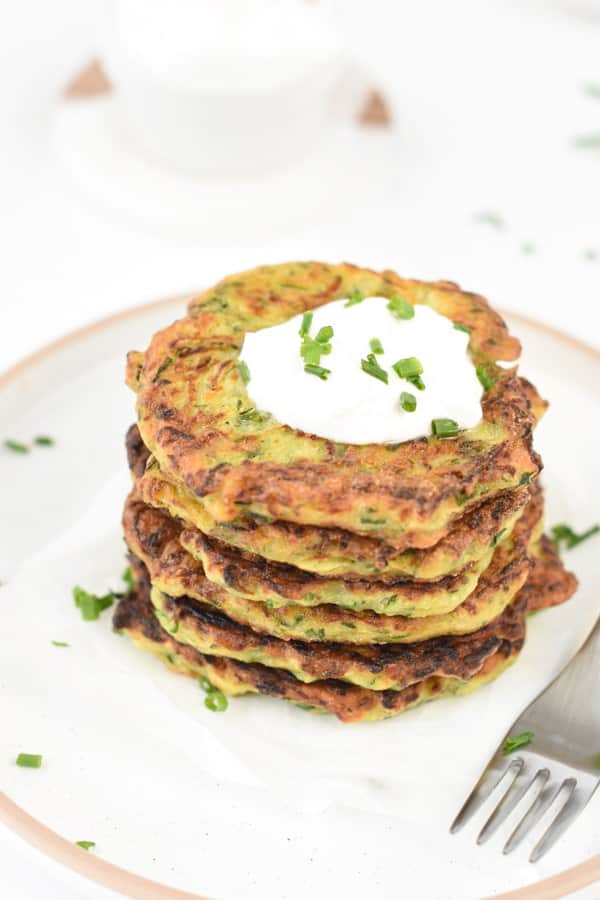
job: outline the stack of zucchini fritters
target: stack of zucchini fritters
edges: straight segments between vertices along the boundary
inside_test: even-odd
[[[564,570],[549,540],[542,535],[543,499],[537,478],[542,463],[532,448],[532,431],[547,405],[513,368],[496,365],[519,357],[519,345],[484,299],[447,282],[423,283],[342,264],[290,263],[231,276],[191,301],[187,316],[155,335],[145,353],[129,354],[127,381],[137,395],[137,423],[128,432],[127,447],[134,482],[122,519],[135,579],[135,589],[118,604],[114,624],[177,671],[205,679],[226,694],[263,693],[337,715],[343,722],[387,718],[428,699],[470,691],[497,676],[518,654],[524,642],[527,613],[565,601],[575,591],[576,579]],[[469,356],[487,373],[480,425],[451,437],[426,437],[397,444],[341,444],[280,425],[267,411],[255,410],[239,359],[245,333],[278,324],[311,308],[358,293],[426,304],[469,332]]]

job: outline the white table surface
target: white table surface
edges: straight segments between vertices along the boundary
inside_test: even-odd
[[[97,200],[92,182],[84,189],[60,160],[55,135],[59,87],[79,65],[101,50],[100,27],[107,5],[102,2],[24,0],[12,6],[10,26],[0,31],[0,236],[3,242],[0,347],[0,370],[67,331],[127,306],[200,287],[230,272],[263,262],[310,257],[397,268],[403,274],[426,278],[448,278],[487,295],[497,305],[546,322],[600,348],[600,153],[578,150],[572,142],[579,133],[600,130],[600,101],[586,97],[581,87],[588,82],[600,82],[600,21],[565,12],[574,8],[595,8],[595,3],[505,2],[465,0],[394,4],[372,0],[366,22],[363,3],[344,3],[343,24],[367,77],[384,85],[396,118],[396,135],[376,137],[364,150],[366,170],[357,177],[354,168],[344,191],[344,204],[329,204],[325,185],[311,216],[294,220],[294,194],[280,196],[286,210],[285,225],[256,209],[251,229],[235,224],[230,235],[212,234],[204,222],[170,231],[132,218]],[[116,896],[41,856],[0,825],[1,894],[12,899],[83,900]],[[318,147],[323,169],[344,166],[350,144],[330,139]],[[475,222],[477,213],[496,212],[505,224],[501,229]],[[587,250],[597,250],[597,260],[585,259]],[[579,896],[598,897],[593,887]],[[534,252],[524,252],[524,244],[535,244]],[[73,120],[82,133],[87,123]]]

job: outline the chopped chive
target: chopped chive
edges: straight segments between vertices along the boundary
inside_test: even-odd
[[[247,364],[243,360],[239,360],[239,364],[240,374],[243,382],[246,386],[250,380],[250,372]]]
[[[534,732],[530,731],[526,731],[516,736],[506,738],[502,748],[503,755],[509,755],[517,750],[529,745],[533,740],[534,736]]]
[[[319,365],[310,363],[306,363],[304,366],[304,370],[306,373],[314,375],[318,377],[322,380],[327,380],[329,375],[331,374],[331,370],[325,368]]]
[[[332,326],[323,326],[317,334],[315,339],[317,343],[322,345],[330,341],[334,334],[334,330]]]
[[[200,675],[198,678],[198,682],[201,688],[206,692],[213,690],[213,685],[207,677]]]
[[[82,617],[85,621],[90,621],[98,619],[102,611],[112,606],[115,598],[115,594],[111,593],[104,596],[99,596],[89,593],[79,586],[73,588],[73,597],[75,604],[81,611]]]
[[[34,443],[39,446],[52,446],[55,444],[55,440],[51,437],[47,435],[39,435],[34,438]]]
[[[349,307],[357,304],[361,302],[365,299],[365,295],[359,290],[353,290],[344,306]]]
[[[600,99],[600,85],[595,83],[589,83],[583,86],[583,90],[586,95],[596,100]]]
[[[408,382],[421,391],[425,390],[425,384],[419,374],[406,379]]]
[[[303,313],[299,334],[301,337],[305,337],[309,333],[312,323],[313,315],[313,311],[307,311]]]
[[[484,211],[477,213],[474,217],[475,221],[481,224],[484,224],[492,226],[498,229],[501,229],[505,227],[505,222],[498,213],[491,211]]]
[[[581,149],[596,149],[600,148],[600,133],[589,133],[587,134],[582,134],[575,137],[574,142],[575,146]]]
[[[484,391],[488,390],[494,385],[495,381],[488,373],[484,364],[480,364],[476,366],[476,374],[478,379],[483,387]]]
[[[406,320],[413,319],[415,312],[413,305],[404,299],[398,296],[392,296],[387,305],[388,310],[398,319]]]
[[[51,644],[56,647],[70,647],[70,644],[60,641],[53,640],[52,639]]]
[[[223,692],[214,688],[208,692],[206,698],[205,696],[204,704],[209,710],[217,712],[225,711],[228,707],[228,701]]]
[[[79,847],[87,851],[96,847],[96,843],[92,841],[81,840],[74,843]]]
[[[433,419],[431,423],[432,433],[438,437],[446,437],[455,436],[459,430],[458,422],[448,418],[439,418],[437,419]]]
[[[127,566],[123,572],[121,577],[126,587],[128,592],[133,591],[134,587],[134,579],[132,570],[130,566]]]
[[[472,329],[468,326],[465,325],[461,323],[454,323],[453,328],[454,326],[454,329],[465,333],[469,335],[471,334]]]
[[[600,532],[600,524],[595,524],[582,533],[578,534],[569,526],[564,523],[555,525],[551,529],[552,539],[556,547],[560,550],[564,547],[566,549],[571,549],[596,534]]]
[[[305,337],[300,348],[300,354],[306,363],[316,364],[320,363],[320,359],[324,352],[324,347],[311,338],[309,337]]]
[[[43,760],[42,755],[37,754],[19,753],[16,759],[16,763],[18,766],[30,768],[41,768]]]
[[[402,358],[392,365],[392,367],[398,376],[403,379],[410,379],[422,374],[424,370],[422,365],[416,357]]]
[[[402,392],[400,395],[400,404],[403,410],[408,412],[412,412],[416,410],[417,403],[416,398],[412,393],[406,392]]]
[[[521,252],[526,255],[530,255],[536,252],[536,245],[531,242],[523,242],[520,246]]]
[[[14,452],[24,454],[29,452],[30,450],[29,446],[21,442],[8,438],[4,440],[4,447]]]
[[[388,382],[388,373],[383,369],[378,364],[374,354],[368,354],[367,359],[361,359],[361,367],[364,372],[381,381],[387,384]]]
[[[385,353],[381,341],[377,338],[372,338],[369,343],[370,348],[373,353],[379,355]]]

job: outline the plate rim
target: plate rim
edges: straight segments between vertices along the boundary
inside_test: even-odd
[[[92,881],[136,900],[207,900],[206,896],[181,890],[146,878],[93,854],[86,853],[20,807],[4,792],[0,790],[0,822],[40,852]],[[172,295],[122,309],[83,325],[66,333],[34,350],[0,373],[0,390],[29,369],[64,348],[118,323],[142,314],[188,301],[198,291]],[[578,864],[532,884],[495,896],[497,900],[553,900],[600,880],[600,853]],[[500,315],[565,344],[591,358],[600,366],[600,350],[575,337],[541,321],[508,310],[498,309]]]

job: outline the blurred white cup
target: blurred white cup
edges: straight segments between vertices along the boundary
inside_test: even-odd
[[[298,0],[131,0],[116,0],[112,28],[105,57],[108,73],[116,89],[115,101],[123,130],[145,155],[176,169],[212,176],[232,177],[267,171],[300,157],[312,148],[323,130],[331,102],[344,65],[344,51],[336,29],[323,8]]]

